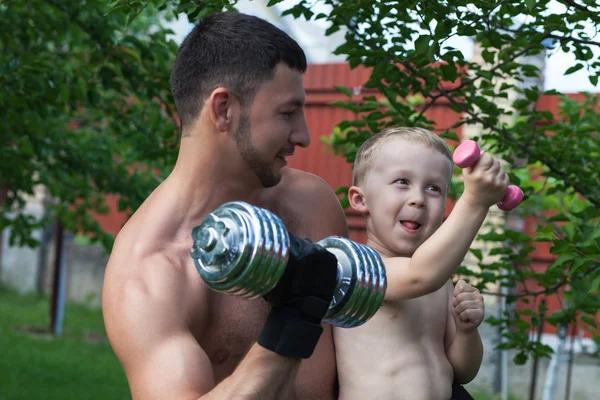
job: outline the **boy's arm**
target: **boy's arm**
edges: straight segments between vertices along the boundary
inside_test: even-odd
[[[486,217],[489,207],[469,204],[465,198],[461,197],[457,202],[453,210],[447,219],[436,232],[417,249],[411,258],[396,257],[383,259],[386,270],[388,285],[385,296],[387,301],[395,301],[419,297],[439,290],[449,280],[459,267]]]
[[[447,357],[454,370],[454,382],[461,384],[465,384],[473,380],[479,371],[483,357],[483,344],[477,328],[482,322],[485,314],[483,299],[478,290],[461,280],[457,284],[453,292],[451,281],[448,286],[449,304],[446,328],[447,347],[446,351]]]
[[[401,257],[384,259],[388,283],[385,299],[389,301],[395,301],[419,297],[439,290],[454,274],[462,262],[486,217],[489,207],[501,200],[506,192],[508,185],[508,177],[498,161],[488,154],[484,152],[474,167],[463,169],[465,191],[446,220],[434,234],[418,247],[410,259]]]

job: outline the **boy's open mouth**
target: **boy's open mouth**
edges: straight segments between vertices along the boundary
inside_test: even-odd
[[[406,228],[410,230],[415,230],[415,231],[419,229],[421,225],[418,223],[413,221],[407,220],[401,220],[400,223]]]

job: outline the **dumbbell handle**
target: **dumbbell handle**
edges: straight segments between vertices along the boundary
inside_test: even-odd
[[[456,165],[462,168],[470,167],[476,164],[480,157],[481,151],[477,143],[472,140],[468,140],[459,145],[455,150],[453,154],[453,159]],[[523,199],[524,195],[523,191],[517,186],[513,185],[509,185],[503,199],[496,204],[502,211],[510,211],[519,205]]]

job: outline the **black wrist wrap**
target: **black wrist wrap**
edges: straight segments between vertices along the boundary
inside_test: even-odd
[[[271,302],[272,308],[258,340],[258,344],[281,355],[294,358],[309,358],[312,354],[323,331],[321,321],[327,312],[336,286],[337,262],[335,256],[307,239],[299,239],[291,236],[291,256],[283,276],[274,290],[265,297]]]
[[[317,344],[323,330],[322,326],[317,322],[309,322],[306,318],[300,319],[297,314],[299,309],[304,315],[301,317],[310,317],[318,321],[327,311],[329,304],[315,297],[310,297],[302,299],[297,299],[304,304],[297,304],[298,308],[273,308],[269,315],[257,343],[268,349],[284,356],[296,358],[309,358],[312,354]]]

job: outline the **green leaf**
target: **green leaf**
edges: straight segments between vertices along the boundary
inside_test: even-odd
[[[561,254],[558,258],[549,268],[552,269],[557,268],[562,266],[567,262],[573,260],[577,256],[573,254]]]
[[[535,238],[535,241],[542,242],[548,241],[552,241],[555,237],[554,228],[550,225],[545,225],[540,228],[538,228],[538,234]]]
[[[442,74],[442,76],[445,80],[449,82],[453,82],[458,78],[458,74],[456,66],[453,62],[452,64],[441,64],[439,68]]]
[[[446,131],[438,135],[442,138],[445,139],[453,140],[459,142],[460,142],[460,140],[457,134],[453,131]]]
[[[517,353],[513,359],[514,363],[518,365],[523,365],[527,362],[528,358],[527,354],[522,352],[518,353],[518,355]]]
[[[435,61],[438,55],[439,51],[439,44],[438,42],[434,40],[428,50],[427,55],[428,53],[428,58],[431,62]]]
[[[341,186],[336,189],[335,192],[337,195],[342,194],[347,194],[349,189],[349,187],[347,186]]]
[[[129,9],[129,6],[125,4],[119,4],[109,9],[104,15],[104,16],[108,16],[110,14],[118,13]]]
[[[567,69],[564,75],[569,75],[578,71],[584,67],[584,65],[580,63],[577,64]]]
[[[600,273],[592,282],[589,292],[597,292],[599,287],[600,287]]]
[[[521,320],[515,320],[514,322],[516,327],[520,329],[521,330],[528,330],[530,327],[531,329],[531,324],[525,321]]]
[[[581,257],[577,257],[579,258],[574,259],[569,270],[569,274],[573,274],[579,269],[583,266],[585,266],[589,264],[589,260],[587,258]]]
[[[475,255],[475,256],[480,262],[483,258],[482,251],[479,249],[472,248],[468,250]]]
[[[569,221],[569,217],[564,214],[561,213],[554,215],[549,218],[548,217],[548,221],[553,222],[562,222]]]
[[[429,50],[429,44],[431,40],[431,36],[427,35],[420,35],[416,40],[414,44],[415,46],[415,52],[418,54],[427,54]]]
[[[352,91],[347,87],[336,85],[334,85],[334,89],[335,89],[345,95],[350,98],[352,97]]]
[[[537,0],[525,0],[525,3],[527,7],[530,11],[534,8],[537,2]]]
[[[484,49],[481,54],[484,61],[491,64],[492,63],[495,61],[495,53],[486,49]]]
[[[121,46],[120,48],[121,52],[122,52],[127,55],[134,59],[136,61],[140,63],[142,62],[142,60],[139,53],[133,49],[129,47],[125,46]]]
[[[597,328],[597,323],[595,319],[587,315],[582,315],[581,318],[582,321],[591,326],[595,328]]]

